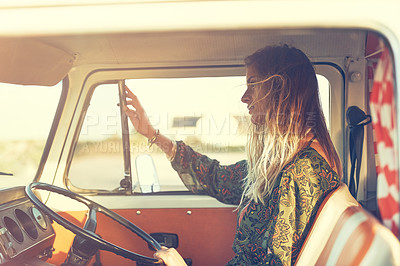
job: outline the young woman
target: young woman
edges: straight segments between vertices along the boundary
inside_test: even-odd
[[[127,88],[128,105],[132,108],[125,110],[137,131],[147,137],[150,143],[155,143],[164,151],[186,186],[195,193],[207,193],[223,202],[238,205],[237,229],[233,245],[236,256],[229,261],[227,265],[254,265],[277,264],[289,265],[295,262],[319,207],[325,196],[339,185],[342,170],[340,160],[334,148],[327,129],[319,100],[318,85],[314,69],[310,61],[304,53],[298,49],[285,45],[281,46],[270,46],[256,52],[245,59],[247,82],[247,89],[241,99],[247,106],[252,120],[247,145],[247,160],[228,166],[221,166],[217,161],[195,152],[181,141],[173,142],[152,127],[136,96]],[[155,256],[161,259],[168,265],[186,265],[176,250],[166,248],[157,252]]]

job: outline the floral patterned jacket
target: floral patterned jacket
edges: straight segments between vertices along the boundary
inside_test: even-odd
[[[229,261],[227,265],[287,265],[294,264],[319,207],[327,194],[334,189],[339,186],[340,181],[338,176],[321,155],[314,149],[308,146],[297,154],[295,158],[281,172],[274,186],[272,194],[264,199],[264,204],[251,201],[247,206],[241,207],[238,212],[237,227],[233,247],[236,256]],[[244,160],[228,166],[222,166],[218,162],[196,152],[182,142],[177,142],[177,152],[172,164],[186,186],[195,193],[207,194],[214,197],[222,202],[230,204],[239,204],[243,192],[242,179],[247,175],[247,164]]]

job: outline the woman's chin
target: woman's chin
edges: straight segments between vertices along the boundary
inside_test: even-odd
[[[262,122],[263,120],[262,116],[258,115],[253,115],[255,114],[251,115],[251,123],[255,125],[261,125],[264,123]]]

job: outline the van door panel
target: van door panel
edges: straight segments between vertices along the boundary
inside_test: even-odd
[[[173,233],[178,235],[179,239],[179,245],[177,249],[183,257],[192,259],[194,265],[224,265],[234,254],[231,248],[235,232],[236,224],[236,214],[233,207],[227,208],[196,208],[188,209],[184,208],[168,209],[114,209],[114,211],[132,222],[148,233]],[[108,240],[112,243],[137,253],[152,257],[154,252],[149,249],[148,244],[130,231],[111,219],[100,213],[98,216],[98,223],[96,232],[104,239]],[[54,256],[49,262],[59,265],[64,261],[72,242],[74,235],[57,224],[53,224],[57,235]],[[105,251],[101,251],[100,256],[102,265],[132,265],[132,261]],[[86,216],[84,211],[74,211],[68,212],[58,213],[82,227]]]

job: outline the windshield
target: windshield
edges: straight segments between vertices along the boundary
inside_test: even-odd
[[[20,185],[26,185],[34,179],[40,160],[50,129],[61,93],[62,84],[60,83],[52,87],[36,86],[26,86],[0,83],[0,122],[1,126],[0,135],[0,188],[5,188]]]

